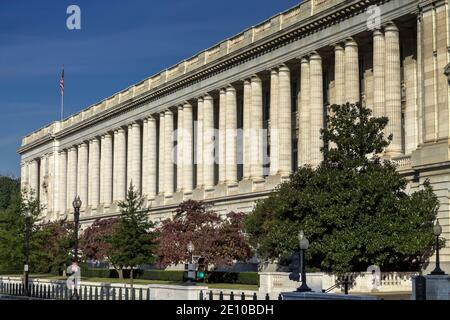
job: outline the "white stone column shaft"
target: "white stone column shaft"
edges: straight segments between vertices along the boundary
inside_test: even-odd
[[[203,111],[204,113],[203,105],[204,103],[203,98],[198,98],[197,105],[196,141],[196,186],[197,188],[201,188],[204,184],[203,162],[203,124],[204,126],[203,119]]]
[[[344,47],[340,44],[336,44],[335,47],[335,99],[334,103],[339,105],[346,104],[345,94],[346,90],[345,81],[345,52]]]
[[[278,107],[279,111],[278,116],[278,124],[279,146],[278,150],[279,154],[279,174],[283,177],[287,177],[291,174],[292,170],[292,111],[291,88],[291,84],[290,69],[285,65],[281,65],[279,68],[279,103]]]
[[[218,155],[219,153],[218,160],[219,163],[218,166],[219,184],[224,184],[226,180],[226,113],[227,115],[226,108],[227,101],[226,92],[226,88],[221,88],[219,95],[219,134]]]
[[[346,102],[352,103],[356,103],[360,101],[360,87],[359,66],[358,49],[358,45],[352,38],[348,38],[345,43],[345,82]]]
[[[71,147],[68,151],[67,175],[68,176],[67,181],[67,204],[66,208],[73,211],[72,204],[73,201],[77,195],[77,164],[78,160],[77,153],[77,147]]]
[[[324,114],[323,91],[322,57],[317,53],[313,53],[310,58],[310,146],[311,150],[310,163],[313,166],[318,166],[323,159],[323,156],[320,149],[323,147],[323,142],[320,131],[323,127],[324,123]]]
[[[67,167],[67,160],[68,156],[66,150],[62,150],[58,153],[59,155],[59,168],[58,193],[59,197],[58,206],[57,210],[62,214],[66,211],[67,207],[67,198],[68,194],[67,181],[68,176]]]
[[[279,109],[279,75],[277,69],[271,69],[270,88],[270,175],[274,175],[278,174],[279,170],[279,155],[280,157],[279,148],[279,127],[278,118],[280,110]]]
[[[301,65],[300,94],[300,101],[299,110],[300,114],[299,121],[299,135],[298,139],[299,143],[299,165],[303,166],[310,163],[310,156],[311,152],[310,145],[311,128],[310,101],[310,66],[308,58],[301,58]]]
[[[385,74],[386,78],[385,82],[386,108],[386,116],[390,119],[386,128],[387,137],[391,134],[393,135],[393,139],[390,145],[386,149],[386,153],[392,156],[401,155],[403,150],[402,145],[402,130],[401,119],[402,115],[401,108],[401,90],[400,57],[400,46],[399,31],[395,24],[391,23],[385,28],[385,47],[386,51],[385,58]]]
[[[256,74],[251,79],[251,104],[252,106],[251,111],[250,126],[251,130],[250,135],[250,142],[251,140],[250,148],[251,164],[250,162],[251,177],[252,179],[259,180],[263,178],[263,130],[263,104],[262,81]]]
[[[237,100],[236,89],[231,85],[226,88],[226,141],[225,145],[226,171],[226,184],[232,185],[237,183]]]
[[[166,197],[172,196],[174,189],[174,163],[173,150],[174,142],[173,144],[174,125],[174,121],[173,112],[170,110],[166,110],[165,113],[165,145],[165,149],[164,147],[165,153],[164,160],[165,174],[164,178],[165,180],[164,184],[165,186],[164,193]]]
[[[100,194],[100,144],[98,139],[96,138],[89,141],[89,192],[88,200],[90,202],[87,204],[93,208],[97,208],[99,204],[100,200],[99,198]]]
[[[78,181],[77,186],[78,194],[82,202],[82,209],[87,207],[89,202],[88,195],[88,144],[84,142],[78,146]]]
[[[142,131],[142,175],[141,179],[142,187],[142,195],[144,196],[148,196],[149,172],[148,164],[149,160],[148,158],[149,154],[148,128],[148,120],[147,118],[143,120]]]
[[[244,161],[243,168],[243,179],[249,179],[251,174],[250,171],[250,164],[251,160],[250,151],[250,147],[251,143],[250,138],[250,123],[252,103],[251,104],[252,99],[251,94],[251,81],[248,79],[244,80],[243,105],[243,163]]]
[[[115,182],[113,187],[114,189],[115,197],[114,201],[121,201],[125,200],[126,192],[127,188],[126,183],[127,183],[126,178],[127,169],[126,158],[126,154],[127,150],[126,145],[126,132],[123,128],[119,128],[115,137],[115,150],[116,156],[114,164],[114,172],[117,177],[118,178],[114,178]]]
[[[213,98],[209,95],[204,96],[203,110],[204,108],[203,117],[203,145],[204,149],[203,154],[203,162],[204,186],[206,190],[211,190],[214,186],[214,109]]]
[[[159,144],[158,171],[158,190],[159,194],[164,194],[165,188],[165,113],[161,111],[159,121]]]
[[[185,193],[191,193],[193,188],[193,111],[192,105],[186,102],[183,107],[183,134],[182,138],[183,150],[183,188]]]
[[[385,39],[384,35],[380,30],[376,30],[373,34],[373,85],[374,95],[373,93],[374,101],[373,116],[378,118],[385,116]]]
[[[132,134],[130,142],[131,142],[131,167],[130,169],[131,173],[131,177],[130,182],[134,185],[136,192],[137,190],[140,194],[142,189],[141,182],[141,169],[142,165],[141,150],[141,127],[139,123],[135,122],[132,125],[132,129],[131,134]]]
[[[101,178],[102,182],[100,191],[101,195],[101,203],[105,206],[109,206],[113,201],[113,183],[112,185],[113,179],[113,137],[108,133],[102,136],[101,153],[101,168],[102,176]]]
[[[183,160],[184,156],[183,155],[183,140],[184,130],[183,123],[184,125],[183,116],[183,106],[178,106],[177,113],[177,146],[176,150],[177,160],[176,166],[177,164],[177,180],[176,178],[177,184],[176,188],[177,192],[179,192],[183,191],[183,169],[184,165]]]
[[[157,123],[155,117],[150,117],[147,119],[148,127],[147,133],[148,145],[148,153],[147,158],[148,164],[147,187],[147,191],[148,199],[154,200],[157,192],[157,166],[158,168],[157,159]]]
[[[29,174],[30,176],[30,190],[32,190],[34,199],[38,199],[40,194],[39,187],[39,165],[38,161],[35,159],[30,162],[29,168],[30,172]]]

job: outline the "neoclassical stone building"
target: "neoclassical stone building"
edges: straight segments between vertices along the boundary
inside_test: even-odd
[[[327,105],[335,103],[360,102],[371,108],[376,116],[387,116],[390,120],[386,132],[393,135],[393,141],[383,155],[397,162],[399,171],[411,180],[409,190],[418,190],[426,178],[430,180],[441,202],[439,217],[446,238],[450,240],[449,219],[450,161],[449,146],[450,128],[448,67],[450,43],[449,0],[305,0],[298,5],[205,50],[61,121],[57,121],[25,137],[20,148],[22,187],[26,191],[32,189],[45,205],[47,219],[59,219],[71,215],[73,198],[78,194],[83,201],[82,222],[88,223],[99,217],[117,215],[117,201],[124,199],[127,186],[132,182],[144,195],[153,220],[165,218],[183,199],[196,199],[212,202],[218,211],[250,211],[255,201],[268,195],[276,185],[302,164],[314,165],[322,161],[320,131],[325,124]],[[444,249],[441,256],[443,261],[450,264],[450,249]]]

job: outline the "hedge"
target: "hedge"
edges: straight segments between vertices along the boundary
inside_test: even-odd
[[[207,274],[208,283],[223,283],[238,284],[259,285],[259,276],[257,272],[222,272],[212,271]],[[159,270],[134,270],[134,279],[155,280],[164,281],[181,282],[183,281],[184,271],[180,270],[173,271]],[[83,268],[81,273],[83,277],[108,278],[118,278],[118,274],[116,270],[112,269],[95,269]],[[123,271],[124,278],[130,278],[130,270],[126,269]]]

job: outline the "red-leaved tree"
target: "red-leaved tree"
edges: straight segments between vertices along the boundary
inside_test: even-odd
[[[206,265],[212,264],[216,267],[234,264],[235,260],[244,261],[251,257],[251,250],[247,243],[243,233],[243,228],[244,214],[231,212],[223,219],[215,212],[211,210],[202,202],[189,200],[182,203],[178,206],[172,219],[164,220],[158,230],[159,237],[158,238],[159,245],[157,253],[159,265],[163,267],[173,264],[186,263],[190,257],[187,251],[187,245],[191,240],[195,248],[193,255],[204,257]]]
[[[105,237],[109,235],[113,232],[114,228],[118,221],[118,218],[109,218],[107,219],[96,219],[92,225],[86,229],[84,231],[80,238],[80,248],[85,258],[98,261],[103,261],[108,260],[109,255],[111,251],[111,245],[106,241]]]

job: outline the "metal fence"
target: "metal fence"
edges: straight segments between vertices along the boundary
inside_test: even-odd
[[[250,295],[243,292],[239,293],[241,294],[235,294],[232,290],[229,294],[225,295],[223,291],[220,291],[218,296],[218,300],[251,300],[256,301],[258,300],[258,296],[256,292]],[[209,292],[200,291],[200,300],[204,301],[207,300],[215,300],[214,297],[214,293],[211,289]],[[270,296],[267,292],[265,296],[264,295],[264,300],[270,300]],[[278,296],[278,300],[282,300],[282,296],[280,293]],[[228,296],[228,299],[225,299],[226,296]]]
[[[28,287],[28,293],[25,295],[25,287],[23,283],[17,282],[2,282],[0,285],[0,295],[11,296],[27,296],[33,299],[60,300],[150,300],[150,289],[113,287],[109,286],[84,285],[80,285],[78,290],[69,289],[66,284],[36,284],[30,283]]]

